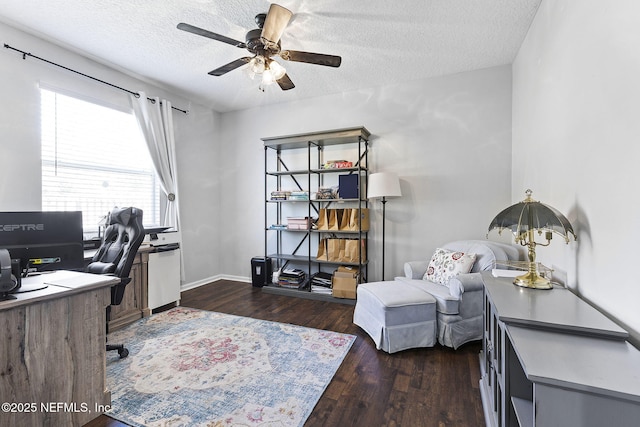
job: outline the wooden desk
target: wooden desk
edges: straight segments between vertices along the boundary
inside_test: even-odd
[[[42,290],[16,294],[17,299],[0,302],[0,404],[4,404],[0,412],[0,426],[43,426],[82,425],[103,413],[111,402],[110,392],[106,388],[106,363],[105,336],[106,308],[110,303],[110,287],[117,282],[117,278],[74,272],[61,271],[23,279],[23,284],[52,283]]]

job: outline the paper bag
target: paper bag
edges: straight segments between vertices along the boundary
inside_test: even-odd
[[[326,238],[322,238],[319,243],[318,247],[317,256],[317,260],[324,261],[328,261],[327,243],[327,239]]]
[[[329,228],[327,229],[338,231],[340,226],[340,222],[342,219],[342,209],[327,209],[328,220]]]
[[[344,262],[359,263],[364,263],[366,260],[366,244],[364,239],[346,239],[344,252],[345,256]],[[360,256],[362,257],[360,260]]]
[[[341,209],[342,213],[341,214],[341,219],[339,229],[341,231],[349,231],[351,228],[350,224],[351,220],[351,216],[353,209],[349,208],[344,208],[346,209]]]
[[[360,230],[365,231],[369,231],[369,208],[363,208],[361,209],[351,209],[349,221],[349,231],[356,231]]]
[[[327,210],[326,208],[320,208],[319,210],[319,214],[317,224],[317,229],[320,230],[328,230],[329,226]]]
[[[345,239],[327,239],[327,260],[333,262],[343,262],[345,258]]]

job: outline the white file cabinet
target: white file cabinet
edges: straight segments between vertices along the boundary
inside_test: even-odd
[[[148,270],[148,308],[151,310],[170,303],[175,303],[179,306],[180,294],[180,249],[176,248],[169,250],[159,250],[149,253]]]

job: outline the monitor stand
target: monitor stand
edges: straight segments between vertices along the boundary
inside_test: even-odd
[[[10,300],[17,299],[16,297],[12,295],[8,292],[3,292],[1,293],[0,294],[0,301],[5,301]]]
[[[40,283],[26,284],[22,282],[19,288],[12,291],[11,290],[11,294],[17,294],[31,292],[40,290],[48,288],[48,284],[44,283]],[[25,275],[28,277],[42,274],[42,272],[32,272]]]
[[[31,292],[44,289],[48,287],[48,284],[44,283],[39,283],[37,284],[22,284],[20,288],[16,290],[11,292],[12,293],[14,294],[21,293]]]

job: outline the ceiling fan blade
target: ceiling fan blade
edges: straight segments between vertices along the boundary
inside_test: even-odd
[[[283,74],[285,75],[276,81],[282,90],[286,90],[293,89],[295,86],[287,74]]]
[[[221,76],[237,68],[238,68],[247,63],[253,59],[250,57],[243,57],[229,63],[209,72],[209,75],[217,76]]]
[[[192,33],[198,35],[206,37],[222,42],[241,48],[246,48],[246,44],[240,41],[232,39],[228,37],[217,34],[207,30],[184,23],[179,23],[177,26],[178,29]]]
[[[280,57],[285,60],[289,61],[309,63],[314,64],[333,67],[339,67],[341,64],[341,57],[339,56],[322,54],[290,50],[287,50],[280,52]]]
[[[276,45],[280,39],[283,32],[292,17],[292,12],[289,10],[277,4],[271,4],[265,20],[261,35],[261,38]]]

